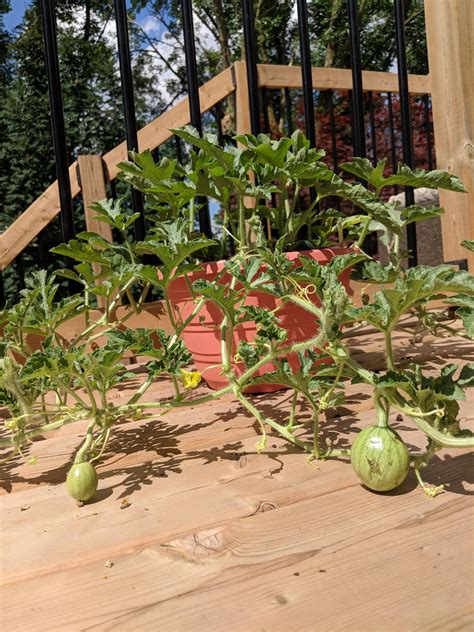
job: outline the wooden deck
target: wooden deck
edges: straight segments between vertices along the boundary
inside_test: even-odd
[[[328,461],[309,466],[304,455],[277,437],[271,437],[266,454],[255,454],[256,434],[253,420],[229,397],[211,405],[184,410],[157,420],[123,423],[110,442],[110,451],[99,467],[100,489],[94,502],[78,509],[62,484],[84,427],[78,422],[34,443],[30,452],[40,458],[35,467],[14,463],[3,473],[1,544],[1,631],[75,631],[246,632],[334,632],[342,629],[357,632],[442,632],[474,629],[473,604],[474,567],[473,506],[474,481],[473,454],[443,450],[424,473],[428,483],[446,483],[446,492],[431,500],[416,487],[413,472],[397,492],[375,495],[361,486],[347,461]],[[373,421],[372,403],[365,390],[354,386],[349,404],[325,422],[326,433],[347,446],[359,428]],[[414,348],[401,333],[397,341],[399,358],[424,362],[433,351],[447,361],[474,361],[474,346],[452,339],[433,344],[429,339]],[[368,366],[382,365],[381,343],[375,334],[366,331],[350,343]],[[289,394],[254,397],[255,404],[284,417]],[[395,424],[410,445],[423,446],[423,436],[402,419]],[[473,392],[463,407],[464,416],[474,418]],[[155,387],[157,396],[170,392],[165,381]]]

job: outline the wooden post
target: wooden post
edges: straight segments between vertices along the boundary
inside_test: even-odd
[[[235,80],[236,128],[236,134],[251,134],[252,132],[249,95],[247,73],[245,61],[238,61],[234,63]],[[251,208],[255,206],[256,202],[255,198],[247,197],[243,199],[246,207]],[[251,240],[254,236],[253,231],[250,231]]]
[[[80,155],[77,160],[83,199],[86,227],[87,231],[94,232],[108,241],[112,242],[112,231],[110,225],[94,219],[95,213],[89,206],[95,202],[107,197],[106,184],[103,161],[101,155]],[[104,307],[105,303],[103,297],[97,297],[99,307]],[[97,264],[93,264],[93,269],[96,274],[99,270]]]
[[[106,184],[103,162],[102,157],[98,155],[80,155],[77,160],[80,177],[80,183],[82,192],[84,207],[85,219],[87,230],[98,234],[109,241],[112,241],[112,231],[109,225],[93,219],[96,213],[89,208],[93,203],[107,197]]]
[[[474,255],[458,244],[464,239],[474,239],[474,0],[425,0],[425,12],[432,98],[437,166],[461,178],[469,193],[464,194],[440,191],[440,203],[445,209],[445,214],[442,218],[442,232],[444,261],[467,259],[470,272],[474,272]]]
[[[245,61],[238,61],[234,63],[235,81],[235,87],[236,95],[235,99],[236,103],[236,130],[237,134],[251,134],[251,128],[250,107],[247,76]]]

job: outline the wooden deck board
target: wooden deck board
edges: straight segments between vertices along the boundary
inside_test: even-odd
[[[332,631],[437,632],[474,629],[473,604],[474,566],[473,533],[474,456],[466,451],[444,450],[425,471],[426,480],[435,484],[446,482],[446,492],[430,500],[416,487],[413,472],[397,493],[373,494],[361,487],[347,461],[328,461],[311,468],[302,454],[277,437],[271,436],[266,454],[255,454],[256,435],[253,420],[229,397],[211,405],[177,412],[156,421],[124,422],[118,429],[110,451],[98,469],[101,483],[96,502],[78,508],[71,502],[62,483],[70,458],[81,439],[82,425],[70,424],[32,446],[41,461],[33,468],[15,463],[3,485],[1,539],[1,629],[12,631],[158,630],[162,632],[267,631]],[[374,419],[366,389],[353,385],[349,404],[324,423],[329,435],[340,430],[343,442],[350,443],[356,431]],[[367,365],[380,366],[380,341],[375,333],[353,336],[352,344]],[[474,345],[446,339],[436,346],[444,362],[458,360],[462,363],[473,359]],[[429,337],[421,347],[408,346],[406,334],[399,334],[397,354],[427,358],[431,343]],[[254,398],[257,406],[288,411],[287,393]],[[421,447],[425,438],[404,420],[397,426],[409,444]],[[466,419],[474,420],[472,391],[461,409]],[[151,392],[158,397],[168,392],[166,384],[157,383]],[[131,506],[121,510],[122,498],[127,497]]]

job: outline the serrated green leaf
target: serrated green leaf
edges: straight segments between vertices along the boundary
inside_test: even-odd
[[[474,240],[464,240],[461,242],[461,246],[467,249],[472,252],[474,252]]]

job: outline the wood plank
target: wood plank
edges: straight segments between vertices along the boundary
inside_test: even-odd
[[[279,437],[270,437],[268,450],[262,458],[255,454],[256,437],[253,422],[233,402],[230,412],[213,419],[215,412],[204,408],[193,410],[193,425],[187,423],[190,410],[183,413],[169,425],[154,424],[155,431],[143,431],[138,423],[118,430],[116,442],[112,441],[113,455],[98,467],[100,486],[96,502],[77,510],[68,496],[64,485],[35,487],[1,497],[3,539],[2,581],[16,581],[37,573],[44,574],[66,565],[72,567],[96,559],[101,552],[110,556],[138,549],[145,540],[149,544],[179,536],[183,527],[201,529],[208,528],[213,519],[220,521],[248,515],[256,511],[263,501],[281,506],[356,485],[358,481],[346,462],[331,460],[310,468],[301,452],[294,450]],[[375,413],[370,412],[329,419],[322,425],[330,437],[336,430],[342,446],[352,442],[352,435],[357,429],[373,423]],[[448,460],[440,471],[443,481],[462,480],[467,464],[461,457],[463,451],[449,451],[455,457]],[[421,450],[425,442],[424,436],[411,425],[397,422],[393,413],[391,421],[411,446]],[[80,520],[88,534],[88,552],[82,552],[84,532],[80,529],[76,539],[63,541],[60,536],[68,521]],[[67,437],[59,442],[49,439],[54,456],[63,464],[68,460],[68,441],[80,437]],[[134,508],[126,512],[118,511],[120,499],[130,495]],[[13,544],[19,539],[25,542],[20,553]],[[207,499],[210,494],[214,495],[212,512]],[[44,471],[45,480],[54,480],[50,473]],[[180,507],[185,507],[189,515],[183,516]],[[431,466],[427,471],[428,481],[433,470]],[[28,506],[28,513],[20,511],[23,506]],[[451,466],[455,468],[455,474],[449,474]],[[165,522],[160,515],[169,516]],[[225,435],[226,444],[220,443]]]
[[[151,419],[140,422],[122,422],[115,428],[111,442],[111,451],[115,456],[110,459],[105,454],[100,467],[103,472],[112,469],[118,457],[123,468],[148,463],[156,459],[161,437],[166,437],[165,427],[170,426],[177,428],[183,415],[186,420],[191,410],[197,424],[200,419],[213,423],[199,433],[197,440],[188,435],[180,438],[180,450],[198,450],[203,448],[209,436],[218,437],[221,431],[229,432],[233,440],[240,437],[238,428],[242,428],[242,437],[252,436],[252,420],[241,417],[241,411],[230,395],[203,408],[178,411],[155,422]],[[67,425],[47,435],[44,440],[34,442],[28,449],[28,455],[38,457],[37,465],[24,467],[21,460],[8,466],[9,477],[4,480],[2,487],[9,492],[27,488],[32,485],[58,483],[64,480],[69,462],[83,437],[87,421]],[[474,360],[474,345],[462,343],[462,348],[452,339],[439,340],[433,348],[433,337],[427,337],[422,345],[413,345],[407,350],[407,332],[396,332],[394,340],[394,352],[400,367],[406,366],[415,359],[430,372],[430,359],[436,356],[436,362],[452,360],[456,361],[461,349],[463,354],[460,365]],[[363,385],[348,385],[346,389],[348,405],[338,410],[338,424],[344,424],[347,418],[356,418],[362,424],[374,414],[369,388]],[[384,360],[384,348],[379,334],[364,333],[360,340],[364,343],[358,348],[356,339],[349,339],[353,357],[367,368],[379,368]],[[265,403],[258,397],[254,398],[257,406],[271,404],[271,410],[265,412],[281,423],[285,423],[289,412],[289,392],[281,392],[266,398]],[[125,382],[119,390],[109,396],[109,401],[117,405],[123,404],[144,378],[144,373],[139,373],[135,382]],[[148,391],[144,401],[159,401],[172,395],[173,390],[168,380],[158,380]],[[134,449],[131,454],[125,454],[121,448],[123,440],[128,445],[126,437],[139,434],[141,443],[145,446],[142,450]],[[219,421],[222,408],[235,413],[231,428],[226,421],[222,426]],[[474,389],[467,392],[467,401],[460,404],[467,409],[460,412],[468,416],[474,395]],[[299,401],[299,416],[305,417],[309,413]],[[208,390],[202,385],[195,396],[204,395]],[[327,414],[333,419],[335,410]],[[438,366],[432,365],[435,372],[439,371]],[[249,432],[244,431],[248,424]]]
[[[103,621],[96,630],[128,630],[132,624],[141,630],[153,630],[153,620],[169,632],[195,630],[314,630],[329,632],[335,630],[383,630],[387,632],[468,629],[472,622],[472,553],[468,538],[472,531],[472,517],[467,500],[458,498],[443,501],[430,510],[405,504],[393,513],[385,500],[385,513],[376,501],[357,495],[357,490],[344,490],[315,503],[308,501],[297,506],[247,519],[241,531],[220,534],[223,561],[214,565],[223,569],[219,575],[206,579],[200,588],[193,587],[183,595],[187,583],[183,576],[180,594],[160,600],[160,590],[149,593],[146,605]],[[209,567],[204,551],[198,558]],[[459,525],[467,529],[467,538],[460,532]],[[457,590],[446,590],[454,581]]]
[[[252,130],[250,112],[249,89],[248,82],[246,61],[238,61],[234,63],[235,85],[236,130],[236,134],[251,134]],[[256,203],[256,199],[251,197],[244,197],[244,204],[249,209],[255,207]],[[249,177],[254,181],[253,173],[250,170]],[[248,232],[249,226],[248,221],[246,221],[246,229]],[[252,239],[254,235],[253,231],[249,231]],[[239,142],[239,147],[244,147]]]
[[[302,89],[302,79],[301,68],[297,66],[274,65],[258,64],[258,70],[259,84],[270,89],[280,89],[284,88],[297,89]],[[312,67],[313,88],[318,89],[351,90],[352,86],[351,69],[326,68]],[[363,91],[384,92],[398,93],[399,89],[397,73],[393,73],[374,71],[362,71]],[[425,94],[431,92],[430,76],[426,75],[408,75],[409,91],[413,94]]]
[[[57,182],[55,182],[20,215],[15,221],[0,237],[0,270],[4,270],[27,245],[56,217],[60,209]],[[188,99],[185,98],[172,108],[148,124],[138,132],[138,140],[140,152],[146,149],[153,149],[172,137],[170,127],[180,127],[190,123]],[[228,68],[199,88],[200,95],[201,111],[205,112],[231,93],[234,89],[232,70]],[[118,172],[117,164],[127,158],[126,142],[123,142],[107,153],[103,157],[108,170],[109,179],[115,178]],[[72,197],[76,196],[80,190],[76,170],[77,163],[73,162],[69,169]]]
[[[472,508],[468,498],[454,494],[445,494],[433,502],[414,490],[401,496],[369,494],[359,486],[342,488],[289,504],[280,504],[278,500],[295,492],[293,483],[264,510],[175,538],[154,546],[148,545],[135,553],[111,557],[108,550],[102,550],[102,557],[74,569],[61,569],[47,576],[36,576],[3,586],[6,605],[2,615],[6,630],[20,630],[25,623],[22,596],[27,590],[29,606],[35,613],[34,630],[85,629],[109,630],[152,629],[158,619],[163,630],[254,630],[267,628],[289,630],[297,621],[299,630],[309,630],[314,616],[314,594],[324,590],[325,600],[318,600],[318,630],[353,629],[354,619],[363,622],[363,629],[379,630],[382,613],[402,626],[393,630],[427,630],[432,623],[452,619],[452,608],[458,619],[467,619],[473,575],[473,567],[465,563],[472,556],[469,535],[472,530]],[[445,594],[445,585],[454,580],[459,587],[454,598]],[[384,591],[377,590],[385,581],[389,573],[390,588]],[[377,595],[369,609],[366,602],[372,593]],[[80,612],[75,612],[78,597],[83,605]],[[455,467],[450,473],[450,479],[460,475]],[[52,589],[56,595],[54,601],[47,598]],[[109,558],[114,564],[109,568],[105,565]],[[341,598],[346,606],[340,609]]]
[[[1,532],[2,628],[10,630],[155,630],[157,621],[165,632],[256,630],[313,630],[316,619],[320,631],[354,630],[354,621],[360,622],[365,631],[380,630],[380,620],[400,625],[386,632],[469,629],[472,619],[472,499],[472,455],[465,451],[446,450],[427,467],[424,477],[431,483],[447,482],[447,491],[432,501],[416,488],[412,472],[403,487],[390,494],[371,494],[361,487],[346,460],[306,465],[304,455],[288,446],[280,437],[272,437],[267,452],[256,456],[253,421],[228,397],[209,406],[180,411],[145,429],[140,421],[124,423],[118,430],[117,455],[108,457],[99,469],[101,484],[97,502],[76,509],[62,485],[42,485],[3,496]],[[327,431],[349,440],[357,428],[372,422],[373,410],[360,385],[351,385],[350,392],[355,398],[341,417],[330,417],[325,423]],[[37,444],[59,462],[67,460],[68,447],[80,437],[69,425]],[[372,363],[371,353],[380,349],[380,334],[368,333],[350,341]],[[287,409],[286,393],[254,398],[255,405],[268,409],[268,414]],[[409,443],[420,447],[426,439],[408,423],[400,421],[397,427]],[[468,359],[454,339],[441,343],[436,362],[452,355]],[[158,397],[170,391],[167,382],[154,384],[151,395]],[[401,352],[407,344],[408,333],[399,331],[396,343]],[[472,406],[468,400],[461,414],[472,416]],[[122,498],[129,497],[130,506],[121,510]],[[114,394],[118,401],[126,395],[122,390]]]
[[[87,231],[96,233],[109,242],[113,241],[111,225],[95,220],[96,212],[91,209],[91,205],[100,200],[107,198],[106,183],[105,178],[103,161],[101,155],[79,155],[77,161],[78,165],[85,217],[86,229]],[[102,296],[98,296],[97,301],[99,308],[105,308],[106,304],[106,299]],[[100,271],[100,267],[96,262],[92,265],[95,275]]]
[[[101,155],[80,155],[77,160],[80,177],[80,184],[82,193],[84,208],[86,228],[88,231],[96,233],[108,241],[112,243],[112,233],[111,226],[94,218],[97,212],[91,210],[90,206],[97,201],[107,198],[106,182],[105,178],[103,161]]]
[[[251,127],[249,95],[248,90],[248,85],[246,65],[246,61],[236,61],[234,65],[236,92],[236,134],[248,134],[252,133]]]
[[[474,6],[472,0],[425,0],[425,10],[429,63],[431,71],[433,119],[436,144],[436,158],[438,168],[445,169],[461,178],[469,193],[461,194],[440,190],[440,203],[446,211],[441,218],[444,261],[467,259],[470,272],[474,272],[474,254],[461,247],[460,242],[465,239],[474,239],[474,16]]]
[[[60,210],[59,201],[59,193],[57,181],[56,181],[46,189],[0,236],[0,270],[4,270],[38,235],[58,214]],[[75,161],[69,166],[69,175],[71,187],[71,194],[73,198],[80,192],[80,188],[77,176],[77,162]]]

